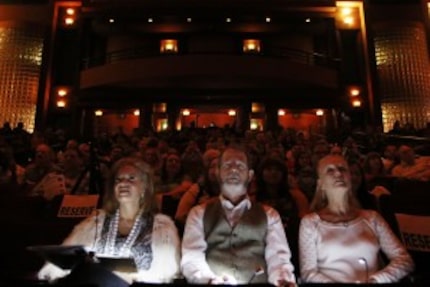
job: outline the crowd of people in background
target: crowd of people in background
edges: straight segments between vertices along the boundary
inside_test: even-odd
[[[360,213],[361,208],[377,210],[377,199],[382,194],[390,194],[389,190],[374,183],[375,179],[383,177],[404,177],[410,179],[426,181],[430,179],[430,159],[426,156],[418,154],[412,146],[405,144],[394,144],[385,140],[380,134],[371,133],[357,137],[352,134],[341,137],[332,138],[319,134],[311,134],[293,129],[279,129],[275,131],[247,131],[239,132],[226,128],[186,128],[180,131],[164,131],[159,133],[148,131],[126,134],[120,129],[111,134],[100,134],[90,139],[73,138],[61,130],[55,131],[49,129],[28,134],[21,123],[13,130],[6,123],[0,131],[0,180],[3,187],[18,197],[38,197],[48,202],[65,194],[79,194],[104,193],[107,186],[114,188],[109,172],[118,163],[126,159],[134,158],[148,166],[153,174],[154,201],[158,211],[168,216],[174,221],[181,239],[184,233],[188,214],[196,206],[219,197],[225,188],[219,183],[220,157],[231,144],[239,144],[244,147],[248,156],[245,167],[254,172],[245,188],[251,202],[257,202],[274,209],[280,216],[291,251],[291,261],[295,268],[296,276],[300,278],[298,261],[303,260],[304,278],[319,278],[314,273],[316,254],[311,254],[311,259],[299,253],[299,233],[310,233],[316,227],[311,225],[322,219],[308,216],[326,207],[314,202],[316,197],[322,200],[329,195],[319,195],[321,184],[321,159],[331,156],[346,165],[351,178],[351,195],[358,200],[355,212],[369,221],[381,221],[380,217],[372,213]],[[149,215],[152,221],[160,217],[153,209]],[[384,282],[384,276],[375,275],[372,280]],[[412,266],[408,264],[400,275],[406,275]],[[376,263],[372,262],[371,271],[377,272]],[[306,217],[304,225],[300,229],[300,221]],[[294,281],[292,274],[284,280]],[[208,278],[225,282],[222,278]],[[325,246],[314,246],[315,251]],[[394,244],[390,236],[388,244]],[[403,259],[408,257],[400,251]],[[306,244],[300,240],[300,245]]]

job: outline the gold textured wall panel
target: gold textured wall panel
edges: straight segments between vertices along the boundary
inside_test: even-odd
[[[33,132],[35,123],[35,118],[39,81],[41,69],[43,44],[43,38],[40,32],[36,32],[30,27],[16,27],[0,23],[0,124],[7,121],[14,127],[19,122],[23,122],[26,130]]]
[[[430,119],[430,89],[429,66],[426,37],[424,26],[418,22],[409,22],[400,24],[380,25],[375,28],[375,47],[377,71],[379,81],[381,105],[384,131],[389,131],[396,120],[400,121],[401,126],[407,123],[413,124],[415,128],[423,128]]]

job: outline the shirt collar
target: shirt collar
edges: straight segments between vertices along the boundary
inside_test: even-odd
[[[251,207],[251,202],[249,197],[247,194],[246,196],[243,200],[236,205],[234,205],[227,199],[221,194],[219,196],[221,203],[222,207],[227,210],[231,210],[229,211],[240,209],[249,210]]]

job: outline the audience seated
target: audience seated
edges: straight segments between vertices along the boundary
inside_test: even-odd
[[[7,156],[9,162],[0,169],[0,182],[2,193],[1,208],[3,224],[10,234],[7,245],[11,248],[0,253],[1,258],[11,258],[12,254],[16,254],[15,259],[1,260],[0,268],[5,276],[23,276],[24,272],[40,267],[40,259],[25,251],[26,246],[38,244],[58,244],[69,232],[74,225],[71,220],[57,218],[58,205],[53,209],[54,202],[61,197],[54,197],[50,204],[35,193],[35,188],[45,174],[64,175],[64,191],[55,188],[51,194],[70,193],[83,169],[92,167],[92,158],[101,159],[102,176],[106,176],[107,167],[124,157],[138,150],[140,141],[142,154],[148,152],[145,159],[152,163],[156,177],[160,178],[162,173],[162,163],[167,161],[173,147],[179,151],[188,151],[188,168],[197,180],[187,180],[187,186],[176,192],[174,186],[179,187],[183,181],[166,183],[159,185],[167,195],[164,199],[160,211],[172,217],[181,231],[191,209],[196,205],[204,203],[219,196],[216,158],[228,143],[242,141],[252,150],[249,160],[249,167],[257,171],[248,189],[250,197],[257,195],[257,200],[276,208],[287,227],[286,232],[292,254],[291,260],[295,266],[296,276],[299,275],[298,255],[296,246],[299,242],[297,232],[290,234],[292,222],[298,223],[307,208],[298,208],[305,193],[308,201],[312,201],[318,177],[310,159],[316,160],[329,152],[337,154],[347,152],[349,158],[359,159],[348,163],[352,178],[352,186],[363,207],[379,210],[398,236],[402,236],[395,214],[401,212],[408,215],[428,216],[426,205],[429,201],[424,193],[418,192],[430,189],[429,181],[420,175],[402,179],[390,175],[390,169],[397,161],[396,144],[382,142],[378,146],[387,148],[382,159],[387,168],[385,172],[380,172],[380,162],[375,159],[383,149],[372,151],[365,157],[354,149],[360,146],[352,141],[339,145],[334,144],[326,138],[306,133],[306,139],[303,133],[290,129],[260,132],[248,130],[242,134],[216,128],[198,130],[168,131],[160,133],[147,132],[130,135],[121,134],[121,140],[117,141],[106,133],[102,149],[98,144],[102,139],[93,139],[93,147],[84,141],[82,145],[78,139],[72,140],[70,145],[74,145],[73,151],[79,148],[81,153],[76,157],[74,152],[70,152],[70,157],[65,161],[69,148],[65,148],[67,136],[56,141],[54,137],[61,134],[54,131],[40,132],[36,131],[31,136],[36,152],[33,161],[22,166],[15,165],[15,176],[13,167],[14,158]],[[289,198],[279,197],[275,192],[266,198],[260,198],[262,189],[270,193],[270,176],[274,180],[276,172],[270,172],[269,166],[264,173],[265,159],[271,155],[276,155],[279,162],[287,162],[289,169],[288,181],[281,180],[284,191],[278,194],[289,195]],[[417,266],[412,278],[418,283],[428,278],[428,256],[423,256],[423,252],[411,249],[406,245]],[[98,169],[98,165],[88,169],[76,193],[85,194],[92,185],[91,175]],[[180,152],[172,157],[170,169],[174,170],[178,167],[177,156],[182,163],[184,155]],[[45,157],[54,146],[59,158],[53,157],[45,162]],[[9,147],[0,138],[1,151],[5,148],[13,153],[13,147]],[[360,163],[369,172],[364,181]],[[19,193],[23,186],[34,193]],[[424,157],[415,157],[414,162],[425,162]],[[205,147],[209,149],[201,155],[199,147]],[[300,215],[294,215],[294,220],[290,221],[291,215],[301,210]],[[369,204],[380,196],[376,206]],[[370,171],[370,166],[375,166],[376,173]],[[259,181],[267,181],[261,187]],[[288,159],[284,159],[284,154],[289,155]],[[32,154],[30,150],[22,153]],[[39,192],[40,196],[46,192]],[[415,170],[409,167],[405,169]]]

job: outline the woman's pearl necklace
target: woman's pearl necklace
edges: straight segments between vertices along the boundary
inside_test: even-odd
[[[116,256],[120,257],[123,256],[129,256],[131,248],[135,241],[139,233],[140,221],[141,223],[142,210],[139,211],[137,216],[134,222],[133,226],[124,243],[120,248],[118,252],[115,252],[115,244],[118,233],[119,222],[120,216],[119,210],[118,208],[113,219],[110,223],[109,229],[107,237],[106,247],[107,255]]]

